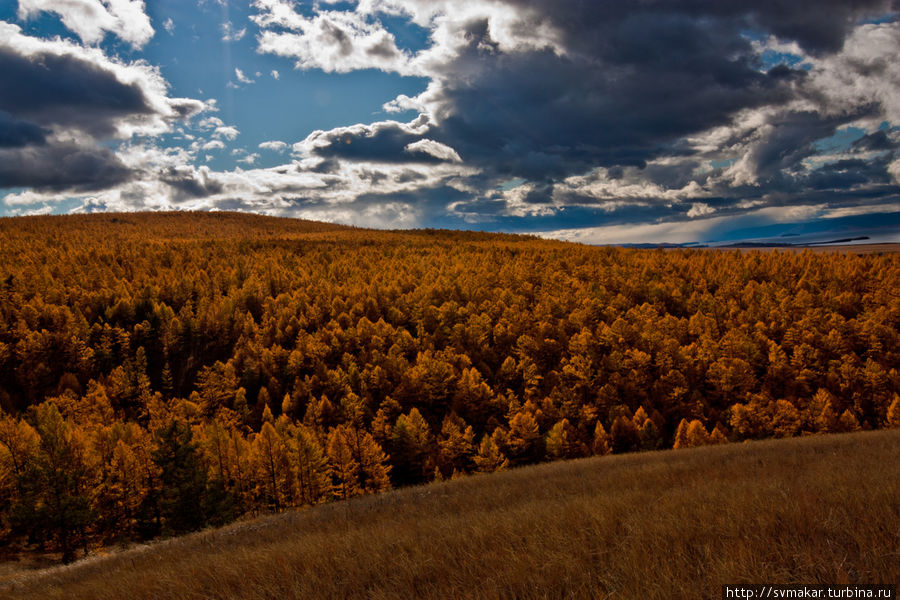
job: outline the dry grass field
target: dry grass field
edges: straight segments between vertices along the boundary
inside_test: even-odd
[[[295,511],[92,558],[70,565],[8,578],[0,584],[0,596],[25,599],[116,598],[140,599],[237,598],[718,598],[721,583],[887,583],[900,581],[900,433],[892,430],[604,457],[542,465],[484,476],[475,476]]]

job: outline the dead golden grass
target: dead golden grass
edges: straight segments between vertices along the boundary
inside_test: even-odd
[[[26,599],[115,598],[249,598],[718,598],[722,583],[897,583],[900,577],[900,431],[892,430],[605,457],[550,464],[414,488],[262,518],[19,577],[0,584],[0,596]]]

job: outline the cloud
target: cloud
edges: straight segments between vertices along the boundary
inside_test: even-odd
[[[204,118],[197,121],[196,126],[198,129],[205,130],[220,128],[225,126],[224,122],[221,118],[214,116],[209,116]]]
[[[658,157],[695,151],[685,140],[719,127],[730,127],[740,113],[787,106],[803,95],[807,79],[822,79],[797,68],[760,69],[762,47],[747,31],[793,40],[797,49],[817,57],[839,50],[850,33],[870,40],[870,33],[853,30],[854,19],[890,9],[890,2],[875,0],[848,5],[835,1],[828,3],[833,13],[812,15],[804,9],[769,3],[716,5],[686,1],[647,1],[638,9],[628,2],[605,3],[602,9],[574,1],[495,1],[463,5],[435,0],[372,0],[358,4],[355,11],[314,10],[310,17],[299,14],[284,0],[257,0],[255,21],[263,30],[258,50],[296,58],[298,67],[340,72],[370,68],[428,76],[432,82],[418,98],[402,96],[385,105],[385,110],[416,110],[429,115],[434,126],[430,139],[496,172],[498,177],[517,176],[553,180],[604,166],[644,166]],[[379,22],[383,15],[401,15],[430,30],[431,45],[413,55],[391,51],[387,63],[359,52],[370,35],[390,35]],[[845,121],[827,121],[820,130],[840,125]],[[876,48],[884,41],[874,40],[867,47]],[[754,166],[766,167],[766,156]]]
[[[302,156],[315,156],[324,158],[385,163],[419,162],[423,163],[460,162],[460,158],[456,151],[446,145],[424,137],[431,128],[427,117],[421,116],[413,121],[406,123],[390,120],[377,122],[367,125],[360,124],[337,128],[327,131],[315,131],[304,140],[293,146],[294,152]]]
[[[26,121],[17,119],[5,111],[0,111],[0,148],[21,147],[29,145],[40,145],[45,143],[48,131],[33,123]]]
[[[214,131],[213,136],[219,138],[224,138],[232,142],[240,133],[238,129],[232,126],[217,126]]]
[[[689,218],[693,218],[705,216],[715,213],[715,209],[711,207],[705,203],[692,203],[690,210],[686,213]]]
[[[623,207],[653,206],[651,212],[629,211],[633,219],[674,218],[679,210],[695,218],[715,210],[733,214],[745,199],[775,206],[804,200],[812,191],[825,190],[834,205],[853,203],[860,197],[889,199],[897,192],[886,183],[898,143],[886,136],[877,137],[881,158],[860,145],[823,161],[819,142],[852,123],[872,133],[884,119],[896,123],[895,107],[900,87],[895,70],[887,68],[897,51],[898,22],[856,26],[863,14],[878,15],[895,8],[885,2],[834,5],[835,13],[811,14],[797,7],[739,3],[644,2],[639,9],[626,2],[605,3],[602,8],[564,2],[517,2],[514,17],[486,3],[480,19],[459,20],[451,10],[438,9],[422,20],[432,23],[434,45],[412,61],[427,66],[432,83],[416,99],[402,96],[385,106],[385,110],[418,110],[431,118],[430,138],[454,148],[466,161],[483,166],[481,196],[498,201],[507,215],[521,214],[523,203],[512,194],[495,197],[488,189],[513,176],[532,183],[527,192],[530,207],[543,195],[541,214],[556,214],[568,208],[594,206],[593,220],[606,220],[607,209],[624,214]],[[798,67],[764,65],[763,55],[774,46],[794,52]],[[516,40],[530,33],[537,14],[546,25],[542,45]],[[409,13],[419,18],[441,3],[410,2]]]
[[[245,74],[240,68],[235,68],[235,75],[237,79],[240,83],[246,84],[250,84],[254,83],[254,80],[245,75]]]
[[[175,28],[175,24],[172,18],[167,18],[163,23],[163,27],[169,35],[173,35]]]
[[[462,162],[462,160],[457,152],[452,148],[444,144],[426,138],[409,144],[405,146],[404,151],[412,154],[421,153],[445,161],[458,162]]]
[[[98,143],[105,140],[123,140],[136,136],[157,135],[169,131],[174,122],[187,119],[208,107],[202,101],[169,97],[166,83],[158,70],[142,62],[127,63],[108,57],[99,50],[57,39],[45,40],[24,35],[18,26],[0,21],[0,72],[16,85],[0,85],[0,146],[3,150],[3,166],[0,170],[0,187],[31,187],[54,190],[70,187],[77,190],[98,189],[119,183],[127,176],[127,168],[110,149]]]
[[[57,14],[65,27],[76,34],[86,43],[93,44],[101,42],[107,33],[112,33],[136,48],[141,48],[154,36],[154,30],[146,13],[143,0],[18,0],[18,18],[28,19],[42,12],[51,12]]]
[[[269,150],[276,152],[282,152],[290,146],[286,143],[282,141],[274,140],[276,141],[268,141],[260,143],[258,147],[262,149]]]
[[[455,182],[475,175],[475,170],[456,163],[373,163],[364,161],[344,162],[314,157],[303,158],[278,167],[217,172],[205,166],[193,166],[191,156],[183,151],[159,148],[149,144],[126,146],[120,153],[121,160],[129,170],[129,178],[104,190],[90,193],[69,195],[80,202],[79,212],[102,210],[128,211],[137,210],[199,210],[220,209],[243,210],[278,215],[323,219],[367,226],[411,227],[438,217],[446,208],[447,199],[459,199],[463,194],[452,187]],[[49,190],[40,193],[30,192],[27,197],[9,195],[4,204],[21,206],[27,203],[33,209],[61,200],[59,195]],[[246,165],[256,160],[256,153],[241,160]]]
[[[313,132],[291,146],[291,161],[278,167],[217,172],[190,164],[206,151],[221,150],[240,133],[215,116],[199,120],[180,170],[164,156],[142,168],[135,148],[110,154],[109,188],[84,197],[84,210],[102,207],[170,206],[201,209],[219,207],[365,222],[433,225],[488,224],[495,228],[564,231],[581,226],[602,227],[605,234],[694,236],[731,222],[771,223],[788,217],[818,219],[832,211],[873,211],[900,198],[900,72],[893,66],[900,51],[900,23],[895,0],[823,0],[813,12],[802,4],[763,0],[753,3],[657,0],[586,3],[580,0],[489,0],[463,3],[446,0],[370,0],[310,3],[301,8],[291,0],[254,0],[252,20],[259,28],[257,51],[285,58],[298,68],[337,73],[371,69],[428,80],[418,95],[399,95],[382,108],[398,117]],[[0,147],[12,152],[78,140],[79,149],[94,140],[167,130],[176,119],[211,106],[168,98],[160,74],[141,62],[127,65],[106,57],[98,71],[82,74],[92,85],[42,97],[40,84],[28,93],[40,102],[0,105]],[[421,47],[404,45],[403,27],[418,27],[428,40]],[[71,98],[71,115],[84,104],[86,117],[81,123],[53,104],[54,98]],[[236,68],[232,88],[262,78]],[[268,140],[259,149],[284,153],[289,144]],[[78,65],[83,50],[70,45],[68,63]],[[116,160],[132,174],[116,184]],[[48,60],[58,74],[66,74],[63,62]],[[144,74],[131,80],[115,69]],[[243,152],[242,167],[257,158]],[[229,22],[225,36],[236,34]]]
[[[229,42],[234,42],[239,41],[244,38],[247,32],[247,28],[236,29],[230,21],[224,22],[221,27],[222,31],[222,41]]]
[[[101,189],[126,181],[132,172],[109,150],[100,146],[82,145],[72,142],[59,143],[26,147],[19,149],[0,149],[0,188],[32,187],[50,190],[88,190]]]
[[[412,75],[414,70],[410,64],[409,55],[398,48],[394,36],[379,23],[368,20],[363,13],[342,11],[319,11],[312,17],[304,17],[294,10],[292,4],[284,0],[258,0],[253,4],[260,12],[252,18],[263,30],[258,39],[260,52],[273,54],[294,59],[296,68],[303,69],[317,68],[327,72],[345,73],[350,71],[369,68]]]
[[[142,62],[124,63],[108,57],[98,50],[86,48],[61,40],[43,40],[23,35],[16,25],[0,22],[0,70],[17,85],[4,85],[0,91],[0,109],[38,124],[78,130],[91,135],[124,137],[161,133],[168,130],[172,121],[189,117],[205,109],[207,105],[197,100],[168,97],[166,82],[157,69]]]
[[[280,78],[280,74],[278,70],[273,69],[270,73],[271,77],[276,80],[279,80]]]

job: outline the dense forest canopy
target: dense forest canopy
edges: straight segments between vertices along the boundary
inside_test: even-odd
[[[388,488],[559,458],[900,425],[900,257],[896,254],[603,249],[520,236],[442,231],[383,232],[251,215],[162,213],[0,219],[0,535],[5,543],[50,543],[70,559],[78,546],[189,530],[241,516],[384,490]]]

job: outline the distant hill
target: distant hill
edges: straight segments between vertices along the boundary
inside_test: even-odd
[[[140,236],[155,239],[215,239],[288,237],[309,234],[352,230],[352,227],[302,219],[273,217],[248,213],[226,212],[142,212],[138,213],[101,213],[78,215],[54,215],[0,218],[0,235],[12,235],[22,233],[47,235],[60,234],[80,234],[122,237]]]
[[[239,523],[177,539],[98,555],[70,566],[0,580],[0,596],[29,600],[71,599],[242,598],[549,598],[672,599],[719,598],[722,583],[856,584],[900,581],[900,515],[897,500],[900,496],[900,429],[597,458],[544,465],[401,490]]]

